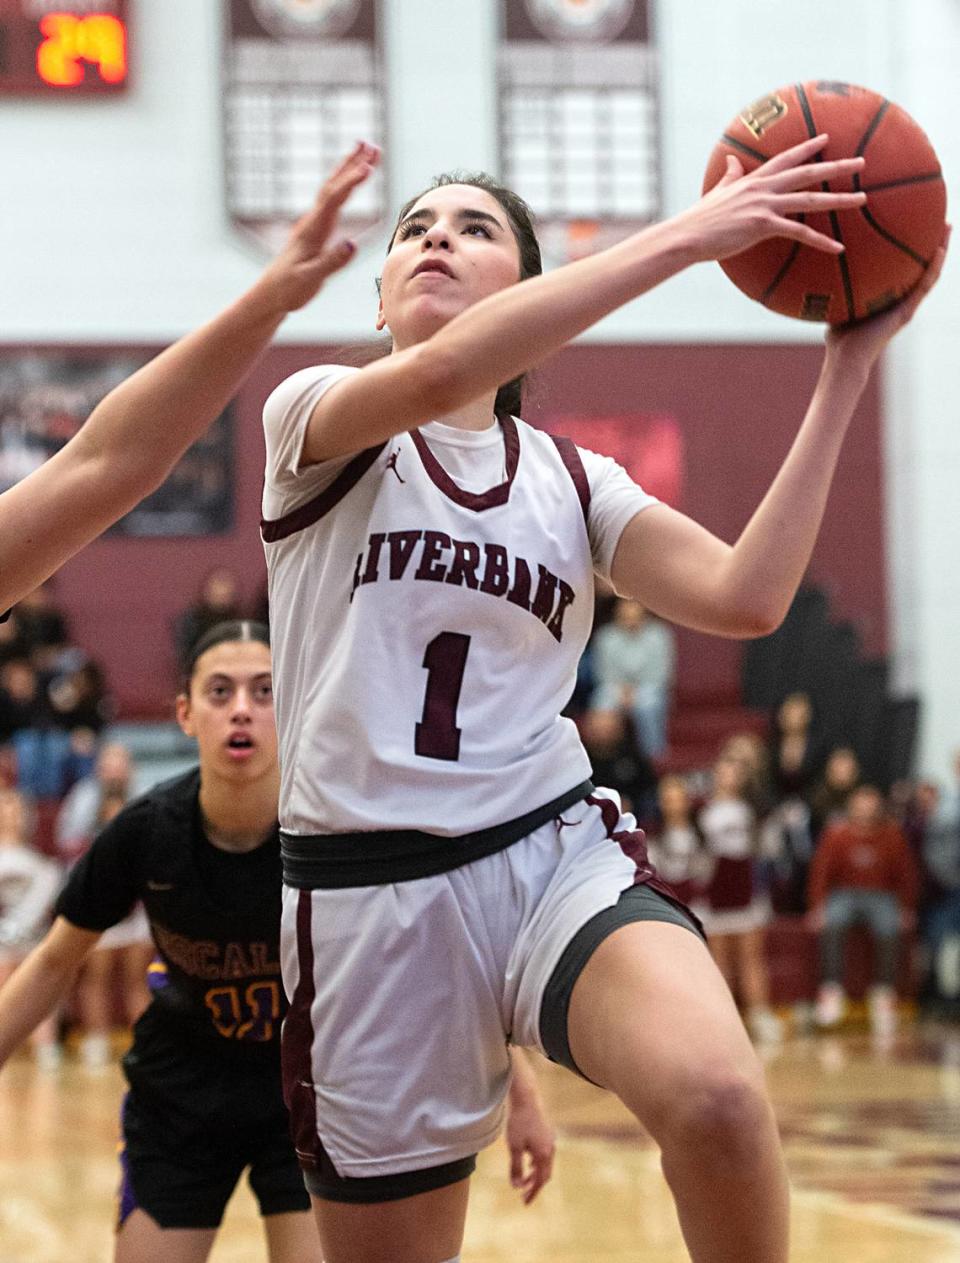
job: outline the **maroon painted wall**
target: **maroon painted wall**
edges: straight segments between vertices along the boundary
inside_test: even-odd
[[[725,539],[733,540],[762,496],[786,452],[816,380],[821,351],[815,347],[734,345],[587,347],[568,348],[535,376],[529,421],[561,413],[662,413],[678,419],[686,458],[680,507]],[[238,574],[245,597],[252,602],[266,577],[258,531],[263,455],[259,408],[272,387],[297,368],[339,357],[329,348],[284,347],[273,349],[239,393],[236,410],[236,504],[234,529],[228,535],[192,540],[103,539],[62,569],[57,595],[69,611],[78,640],[103,660],[123,713],[156,714],[169,710],[176,681],[171,632],[175,616],[192,600],[204,574],[215,565],[228,565]],[[866,395],[849,436],[809,577],[829,590],[833,612],[854,622],[870,655],[884,652],[886,623],[883,544],[883,509],[879,392],[875,383]],[[728,692],[737,688],[739,644],[684,632],[680,652],[680,688],[687,692]]]
[[[790,446],[815,385],[822,356],[820,347],[728,344],[619,347],[570,347],[537,376],[536,395],[544,414],[623,411],[673,414],[683,436],[685,467],[680,508],[727,541],[734,542],[773,479]],[[808,573],[808,580],[826,589],[834,616],[854,622],[868,657],[885,653],[887,621],[883,523],[884,513],[880,391],[876,376],[865,394],[846,441],[822,529]],[[693,693],[736,690],[739,678],[740,644],[685,631],[679,638],[679,690]]]

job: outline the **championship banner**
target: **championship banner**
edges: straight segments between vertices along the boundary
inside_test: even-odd
[[[226,205],[233,223],[272,253],[283,243],[292,223],[309,208],[324,178],[360,138],[382,146],[385,128],[385,83],[380,41],[381,20],[378,0],[224,0],[224,138]],[[385,216],[385,175],[381,166],[352,196],[340,220],[346,233],[353,236],[378,224]]]
[[[650,32],[649,0],[502,0],[498,65],[501,172],[505,182],[527,200],[538,217],[541,239],[547,252],[557,259],[574,259],[614,243],[659,217],[661,206],[658,63]]]

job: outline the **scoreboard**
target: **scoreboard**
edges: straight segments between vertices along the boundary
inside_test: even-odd
[[[0,0],[0,96],[94,96],[122,92],[128,85],[128,0]]]

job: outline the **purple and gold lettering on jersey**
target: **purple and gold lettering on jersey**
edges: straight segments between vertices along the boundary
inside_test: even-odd
[[[280,975],[280,960],[272,959],[269,945],[264,941],[219,943],[195,939],[168,930],[153,919],[152,926],[155,939],[164,957],[184,973],[206,981],[230,980],[260,977],[264,975]]]
[[[573,587],[540,562],[534,568],[522,557],[512,557],[504,546],[495,543],[456,539],[441,531],[429,530],[402,530],[386,533],[374,532],[369,535],[365,549],[357,557],[349,599],[352,603],[358,589],[365,585],[402,580],[441,583],[463,587],[508,601],[526,610],[542,623],[558,642],[562,642],[564,615],[576,599]]]

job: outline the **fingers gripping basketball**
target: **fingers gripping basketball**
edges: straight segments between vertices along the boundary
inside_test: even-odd
[[[945,187],[936,153],[923,131],[903,109],[868,89],[837,82],[813,82],[781,88],[747,108],[731,122],[711,155],[704,178],[705,191],[728,175],[731,154],[747,172],[803,140],[826,131],[830,140],[816,158],[821,163],[862,155],[866,161],[863,171],[823,181],[823,191],[866,191],[864,206],[828,211],[798,211],[794,217],[843,244],[845,250],[835,256],[786,237],[772,238],[720,263],[726,273],[745,294],[776,311],[795,317],[841,324],[862,319],[895,305],[915,287],[943,241],[946,205]]]

